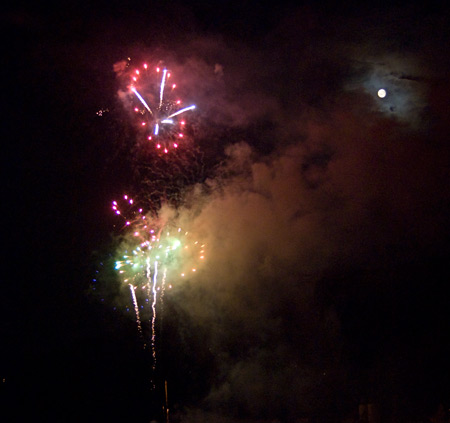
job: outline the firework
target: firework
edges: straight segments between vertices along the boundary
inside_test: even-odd
[[[167,68],[159,67],[151,67],[144,63],[141,68],[132,70],[129,88],[132,98],[133,109],[138,119],[140,127],[144,130],[145,135],[148,140],[153,143],[156,149],[161,152],[166,154],[172,149],[177,149],[185,137],[184,129],[186,123],[184,116],[186,113],[195,109],[195,105],[184,106],[182,100],[176,96],[176,84],[171,82],[171,73]]]
[[[162,304],[166,287],[170,290],[175,283],[196,273],[199,264],[205,259],[205,245],[192,237],[188,232],[177,226],[172,222],[163,222],[159,219],[145,214],[128,195],[124,195],[121,201],[113,201],[112,208],[114,212],[122,222],[121,226],[123,239],[120,246],[120,256],[116,259],[114,267],[123,283],[129,286],[136,315],[136,320],[139,333],[143,334],[141,315],[139,308],[139,303],[145,303],[150,316],[149,320],[151,329],[150,342],[153,358],[153,370],[155,370],[156,362],[156,336],[157,304]]]
[[[125,277],[124,281],[138,285],[142,285],[142,277],[146,282],[157,269],[151,270],[155,263],[167,271],[166,278],[181,278],[197,270],[195,266],[186,266],[190,263],[203,261],[205,257],[205,245],[190,237],[190,233],[177,226],[172,222],[162,222],[157,218],[146,216],[140,208],[132,209],[127,215],[115,200],[112,204],[112,209],[123,221],[122,227],[124,236],[121,248],[125,251],[121,258],[115,262],[115,269]],[[125,205],[131,205],[135,202],[128,195],[124,195]]]

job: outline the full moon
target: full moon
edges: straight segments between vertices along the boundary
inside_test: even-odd
[[[384,98],[386,95],[387,94],[385,89],[379,89],[377,95],[378,93],[378,97],[380,98]]]

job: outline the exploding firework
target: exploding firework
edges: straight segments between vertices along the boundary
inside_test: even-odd
[[[132,106],[140,126],[149,142],[153,144],[157,151],[167,154],[172,149],[177,149],[185,139],[185,129],[187,112],[193,111],[196,107],[194,104],[185,106],[180,98],[176,94],[176,83],[172,83],[172,74],[166,67],[160,66],[150,66],[144,63],[140,68],[136,68],[131,72],[129,84],[129,90],[132,100]]]
[[[204,153],[198,142],[193,143],[194,135],[199,129],[198,117],[194,112],[195,106],[190,103],[186,107],[177,92],[179,89],[173,81],[174,77],[167,67],[147,64],[135,65],[129,59],[114,64],[114,70],[120,82],[119,96],[125,109],[127,118],[131,117],[138,135],[131,140],[125,137],[119,154],[122,158],[125,151],[128,155],[125,159],[131,167],[132,175],[135,179],[134,190],[140,197],[145,198],[145,209],[157,214],[164,204],[176,208],[184,204],[187,191],[198,184],[202,184],[207,178],[208,167],[205,163]],[[189,84],[183,84],[182,90],[189,89]]]
[[[187,265],[196,261],[202,261],[205,257],[205,245],[190,237],[189,232],[184,230],[173,222],[162,222],[159,218],[145,215],[142,208],[134,207],[135,201],[125,194],[122,202],[113,201],[112,208],[115,213],[122,218],[123,240],[121,247],[125,252],[122,259],[116,261],[115,266],[119,273],[127,276],[124,282],[140,285],[138,278],[143,277],[148,281],[148,274],[147,269],[150,264],[158,262],[158,266],[169,270],[168,277],[184,277],[191,272],[196,272],[195,265],[189,269]]]
[[[198,266],[205,258],[205,245],[193,238],[189,232],[184,230],[173,222],[163,222],[159,219],[145,214],[128,195],[124,195],[122,201],[113,201],[112,208],[116,215],[121,218],[123,239],[119,249],[120,253],[115,262],[115,269],[120,276],[121,281],[129,287],[136,316],[137,327],[140,335],[144,339],[141,311],[144,312],[144,306],[139,304],[145,304],[147,313],[151,316],[149,320],[151,324],[151,347],[153,358],[153,370],[156,365],[156,324],[158,303],[162,305],[166,289],[171,289],[173,284],[191,276],[197,272]]]

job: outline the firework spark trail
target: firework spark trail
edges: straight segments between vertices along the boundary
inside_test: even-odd
[[[150,113],[153,115],[153,113],[152,111],[144,99],[137,90],[133,87],[131,87],[131,89],[144,106],[149,112]]]
[[[160,97],[159,108],[163,107],[162,106],[164,94],[165,80],[166,82],[167,69],[164,69],[163,72],[162,81],[161,79],[160,93]]]
[[[141,339],[144,339],[143,334],[140,316],[137,298],[135,292],[135,287],[131,284],[129,284],[130,289],[133,302],[136,315],[136,318],[139,335],[140,335]],[[145,341],[144,343],[144,349],[146,346]]]
[[[160,298],[161,302],[161,306],[163,305],[165,289],[166,278],[167,274],[167,267],[165,267],[163,273],[163,275],[161,285],[161,293]]]
[[[155,261],[154,268],[153,280],[152,291],[153,296],[152,309],[152,334],[151,341],[152,345],[153,363],[153,370],[155,370],[156,366],[156,346],[155,348],[156,332],[155,326],[156,318],[156,307],[157,293],[156,289],[158,270],[158,261]]]
[[[176,112],[168,116],[168,120],[169,119],[190,110],[194,110],[196,107],[195,105],[191,105]]]

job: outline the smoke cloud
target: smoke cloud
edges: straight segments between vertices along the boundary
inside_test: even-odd
[[[384,28],[376,28],[359,44],[350,42],[352,21],[337,39],[331,36],[336,27],[314,36],[315,21],[310,15],[309,28],[297,28],[294,17],[267,37],[268,48],[258,50],[212,38],[191,40],[190,48],[173,54],[171,65],[187,98],[196,98],[199,112],[196,129],[199,142],[214,141],[213,151],[225,159],[186,195],[185,205],[176,210],[178,222],[206,244],[206,263],[193,278],[173,290],[171,307],[199,330],[202,346],[194,355],[210,357],[201,372],[208,377],[201,405],[179,416],[182,421],[239,421],[246,418],[257,421],[300,421],[301,416],[347,410],[360,399],[363,382],[355,382],[357,372],[371,372],[385,357],[372,362],[370,353],[363,354],[373,343],[383,343],[383,331],[370,332],[370,324],[388,319],[374,298],[391,282],[403,288],[408,281],[395,278],[423,257],[425,261],[445,243],[446,212],[449,196],[448,188],[439,182],[447,175],[448,150],[443,143],[440,112],[433,107],[433,88],[441,75],[421,66],[425,57],[421,45],[401,57],[391,45],[391,53],[382,52],[376,36]],[[358,334],[348,332],[350,319],[363,320]],[[361,312],[365,300],[374,316],[367,318],[354,313]],[[380,87],[389,93],[384,100],[376,96]],[[361,352],[360,362],[351,362],[355,349]],[[373,335],[373,340],[363,341],[365,330]],[[178,330],[185,338],[190,330],[184,326]]]

